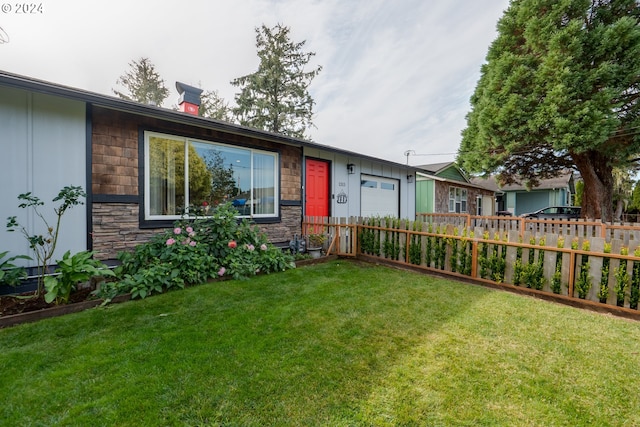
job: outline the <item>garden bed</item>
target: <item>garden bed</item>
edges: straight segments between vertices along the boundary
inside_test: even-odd
[[[47,303],[43,296],[35,297],[33,293],[29,294],[22,294],[18,296],[0,296],[0,328],[17,325],[23,323],[31,322],[47,318],[54,317],[81,311],[98,306],[104,303],[104,300],[92,297],[91,293],[91,289],[81,289],[71,294],[68,304],[57,305],[53,303]],[[130,299],[130,294],[115,297],[111,302],[122,302]]]

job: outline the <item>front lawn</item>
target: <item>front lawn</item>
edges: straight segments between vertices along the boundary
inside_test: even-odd
[[[503,292],[389,268],[340,260],[240,281],[222,281],[67,316],[0,330],[0,425],[136,426],[207,425],[271,426],[468,425],[506,426],[531,425],[640,425],[640,323],[625,320]]]

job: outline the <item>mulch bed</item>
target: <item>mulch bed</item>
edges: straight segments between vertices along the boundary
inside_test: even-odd
[[[17,296],[6,295],[4,296],[0,296],[0,316],[6,316],[30,312],[37,311],[49,308],[56,307],[55,303],[47,303],[44,299],[44,294],[37,297],[33,293],[24,293]],[[91,295],[91,289],[81,289],[74,292],[70,295],[69,304],[85,301],[89,299],[95,299]]]

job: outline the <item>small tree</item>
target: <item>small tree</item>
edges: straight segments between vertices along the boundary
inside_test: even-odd
[[[217,90],[212,91],[205,91],[201,96],[201,104],[199,108],[199,115],[208,118],[230,122],[234,122],[233,117],[232,110],[228,103],[220,96]]]
[[[223,202],[229,196],[234,196],[238,194],[240,190],[237,186],[232,167],[225,167],[224,163],[224,159],[222,155],[219,151],[212,151],[205,159],[207,169],[211,176],[211,190],[210,199],[213,201]]]
[[[114,89],[113,92],[123,99],[136,101],[145,104],[151,104],[160,106],[168,96],[169,92],[165,85],[165,82],[155,70],[155,66],[151,63],[149,59],[143,57],[136,61],[129,62],[130,70],[118,78],[117,83],[125,87],[128,93],[121,92]]]
[[[306,130],[313,126],[312,119],[314,102],[308,91],[309,85],[323,67],[319,66],[311,71],[303,71],[315,53],[302,51],[305,41],[297,43],[290,41],[289,28],[279,24],[270,29],[264,25],[256,29],[256,42],[260,63],[257,72],[234,79],[231,84],[241,89],[235,98],[237,106],[233,111],[240,124],[294,137],[303,138]]]
[[[18,229],[23,234],[29,243],[29,247],[35,252],[38,265],[38,269],[39,275],[36,296],[40,295],[44,288],[44,280],[49,263],[55,251],[59,234],[61,222],[61,218],[68,209],[74,206],[84,204],[80,199],[87,196],[80,186],[65,186],[52,201],[61,203],[54,211],[57,217],[55,226],[53,228],[40,211],[39,207],[45,204],[37,197],[31,194],[31,192],[20,194],[17,199],[24,201],[18,205],[21,208],[32,208],[37,217],[39,217],[44,225],[46,230],[43,234],[30,234],[28,230],[22,225],[18,223],[16,216],[7,217],[7,231],[13,232]]]

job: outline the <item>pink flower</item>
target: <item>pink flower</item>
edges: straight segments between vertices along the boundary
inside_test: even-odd
[[[194,237],[196,233],[192,231],[193,232],[190,232],[188,233],[189,237]]]
[[[187,227],[186,230],[187,233],[193,233],[193,228],[191,227]]]
[[[255,248],[255,246],[251,244],[246,244],[246,247],[249,251],[253,251]]]
[[[225,276],[223,275],[227,272],[226,271],[225,267],[221,267],[218,272],[218,274],[220,277]]]
[[[266,251],[268,249],[266,244],[263,243],[260,247],[260,248],[262,251]]]
[[[206,206],[205,207],[209,205],[207,201],[203,201],[202,204],[202,206]]]
[[[196,246],[196,242],[195,241],[192,241],[188,244],[192,247],[195,247]]]
[[[173,231],[175,235],[178,235],[182,233],[182,231],[180,227],[175,227]]]
[[[229,240],[228,247],[232,249],[233,249],[237,247],[237,245],[236,241],[232,240],[230,242]]]
[[[168,238],[170,239],[167,239],[166,244],[168,246],[170,246],[176,243],[176,240],[172,238]]]

